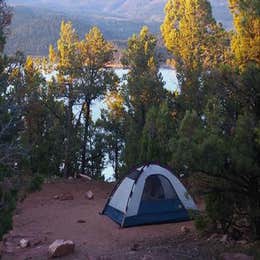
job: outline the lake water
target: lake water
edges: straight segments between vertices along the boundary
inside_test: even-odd
[[[163,80],[165,83],[164,87],[168,90],[171,91],[178,89],[178,83],[175,70],[174,70],[167,68],[161,68],[160,71],[161,75],[162,73]],[[92,106],[92,116],[94,121],[98,119],[100,116],[100,110],[106,107],[103,101],[96,101]],[[121,69],[115,69],[115,71],[117,75],[121,80],[126,73],[127,75],[128,70],[127,69],[123,69],[119,68]]]

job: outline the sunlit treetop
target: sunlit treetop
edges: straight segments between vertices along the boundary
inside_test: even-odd
[[[123,65],[124,65],[130,68],[133,73],[137,72],[138,70],[140,74],[140,70],[146,71],[148,68],[156,71],[158,68],[158,61],[156,55],[155,49],[157,42],[157,40],[155,36],[150,33],[148,27],[144,26],[141,30],[139,34],[140,35],[134,35],[129,39],[128,43],[128,47],[124,54],[122,61]]]
[[[199,71],[204,67],[209,67],[220,62],[224,58],[223,56],[225,45],[223,41],[227,37],[223,28],[219,25],[218,25],[213,17],[210,3],[206,0],[169,0],[166,5],[165,10],[165,19],[161,27],[162,35],[166,46],[169,51],[172,52],[177,70],[181,68],[188,71]]]
[[[93,27],[89,32],[89,33],[85,35],[85,39],[83,40],[79,43],[80,59],[82,60],[83,64],[87,66],[91,66],[94,68],[102,68],[105,64],[106,63],[112,60],[113,54],[113,48],[112,44],[106,41],[103,35],[98,27]]]
[[[242,68],[249,63],[253,63],[260,64],[260,5],[260,1],[256,0],[230,0],[230,8],[233,15],[235,31],[232,40],[232,51],[235,57],[237,65]]]

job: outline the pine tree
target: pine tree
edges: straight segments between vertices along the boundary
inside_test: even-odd
[[[4,47],[4,46],[6,42],[6,35],[8,31],[8,26],[10,25],[12,16],[11,8],[7,5],[5,0],[0,0],[0,53],[2,54]]]
[[[6,36],[11,20],[12,15],[10,7],[6,3],[6,1],[1,0],[0,3],[0,181],[3,177],[2,173],[3,174],[7,173],[15,168],[15,160],[19,161],[20,155],[20,148],[18,142],[16,142],[19,132],[23,128],[21,119],[22,115],[22,106],[17,101],[17,92],[14,85],[12,83],[12,76],[17,76],[16,80],[21,87],[19,61],[16,59],[11,60],[3,54],[4,44],[5,46]],[[8,87],[12,84],[13,88]],[[13,61],[13,66],[10,65]]]
[[[150,33],[147,27],[143,27],[139,34],[140,35],[133,35],[133,37],[129,39],[127,48],[122,59],[123,64],[129,68],[129,72],[126,76],[127,84],[125,92],[128,107],[130,112],[141,130],[145,123],[146,114],[149,108],[159,103],[163,100],[165,92],[163,86],[162,76],[159,72],[159,60],[156,51],[156,37]]]
[[[23,131],[23,108],[18,101],[16,89],[12,82],[12,77],[16,75],[18,76],[15,81],[20,83],[20,66],[23,61],[15,57],[11,59],[3,54],[3,51],[6,39],[6,35],[8,31],[8,27],[11,21],[12,16],[10,7],[6,5],[6,1],[1,0],[0,3],[0,221],[0,240],[5,233],[12,228],[12,212],[15,210],[16,194],[14,187],[13,177],[18,173],[16,172],[22,173],[21,162],[25,157],[26,153],[22,149],[20,138],[20,132]]]
[[[113,81],[117,80],[112,70],[106,68],[106,64],[113,59],[113,48],[111,44],[105,40],[101,32],[97,27],[93,27],[89,32],[89,33],[85,35],[85,39],[79,43],[79,49],[80,57],[79,55],[80,65],[78,79],[78,83],[79,89],[81,93],[81,97],[83,100],[82,110],[84,117],[84,126],[82,146],[81,163],[81,173],[84,174],[86,167],[86,152],[88,141],[89,131],[88,131],[91,119],[90,116],[91,104],[97,99],[103,96],[108,88],[109,88],[114,84]]]
[[[228,38],[223,28],[217,24],[212,15],[210,3],[206,0],[169,0],[165,8],[165,12],[166,14],[164,22],[161,27],[162,34],[166,47],[173,55],[174,64],[176,68],[182,96],[187,108],[201,110],[203,105],[203,79],[205,72],[210,70],[225,59],[225,51]]]
[[[57,43],[57,49],[56,53],[50,45],[50,51],[49,58],[53,65],[53,68],[57,70],[58,74],[56,83],[54,82],[56,86],[56,93],[59,98],[64,98],[66,111],[65,136],[64,142],[65,146],[64,173],[66,177],[71,176],[73,168],[73,163],[75,163],[75,158],[73,159],[75,153],[73,152],[77,146],[77,129],[74,129],[74,122],[73,107],[79,99],[79,91],[77,87],[76,83],[78,76],[78,72],[80,67],[79,44],[78,35],[73,27],[71,22],[67,22],[62,21],[61,26],[60,37]]]
[[[260,52],[259,48],[260,44],[260,33],[259,35],[260,27],[260,6],[259,1],[249,0],[251,1],[234,0],[230,0],[230,8],[233,15],[235,31],[233,35],[232,42],[232,50],[235,57],[235,61],[237,65],[243,68],[250,63],[256,63],[259,67],[260,61]]]
[[[35,62],[31,57],[27,57],[23,70],[24,97],[23,95],[24,112],[23,110],[25,129],[21,135],[23,143],[23,145],[28,152],[28,167],[32,176],[42,175],[43,176],[60,173],[59,166],[61,165],[64,154],[63,152],[64,148],[63,143],[63,128],[62,130],[64,115],[63,106],[61,102],[57,101],[50,88],[46,82]]]
[[[165,99],[166,93],[163,87],[164,84],[160,73],[159,72],[159,62],[158,55],[156,52],[156,37],[150,33],[147,27],[143,27],[138,35],[133,35],[128,42],[128,46],[123,55],[122,59],[122,63],[129,68],[129,72],[126,76],[127,84],[125,85],[123,90],[124,102],[127,108],[128,114],[126,117],[127,126],[128,130],[126,134],[126,145],[124,153],[126,167],[130,167],[138,162],[139,162],[139,155],[137,151],[140,151],[140,140],[142,135],[142,131],[146,121],[147,113],[152,106],[157,106]]]
[[[148,111],[145,125],[143,129],[141,143],[141,147],[139,157],[140,162],[159,162],[167,165],[170,160],[172,152],[171,152],[169,139],[171,139],[175,132],[175,127],[176,121],[174,117],[171,113],[168,104],[165,102],[158,107],[153,107]]]
[[[113,90],[108,93],[106,97],[106,102],[108,109],[102,111],[101,118],[97,123],[99,127],[101,127],[104,131],[104,138],[106,149],[107,155],[108,153],[109,160],[114,170],[114,176],[117,181],[120,176],[120,169],[122,165],[122,154],[124,146],[125,134],[125,118],[124,101],[119,91]]]

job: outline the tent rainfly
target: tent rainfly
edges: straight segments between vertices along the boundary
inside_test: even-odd
[[[101,214],[103,214],[108,216],[122,227],[127,227],[145,224],[169,222],[177,222],[190,220],[188,210],[198,210],[193,200],[185,188],[175,175],[169,170],[157,164],[149,164],[144,166],[137,168],[124,178],[114,190],[110,196]]]

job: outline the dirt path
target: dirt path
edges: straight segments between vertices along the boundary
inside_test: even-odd
[[[6,236],[4,250],[8,251],[3,255],[3,259],[11,260],[28,259],[47,259],[47,250],[49,245],[56,239],[66,239],[73,240],[76,245],[75,254],[62,259],[173,259],[207,259],[207,253],[201,251],[199,243],[197,240],[192,222],[166,224],[145,226],[122,229],[115,223],[106,216],[99,215],[113,186],[114,185],[90,181],[78,180],[58,183],[45,184],[42,191],[32,194],[17,208],[17,215],[14,216],[14,225],[13,230]],[[30,238],[32,246],[27,249],[20,249],[17,245],[22,238]],[[74,199],[62,201],[52,198],[56,195],[69,192],[73,195]],[[87,190],[92,190],[95,195],[94,200],[87,200],[84,196]],[[183,234],[180,228],[184,225],[191,230],[188,234]],[[77,223],[80,220],[85,223]]]

